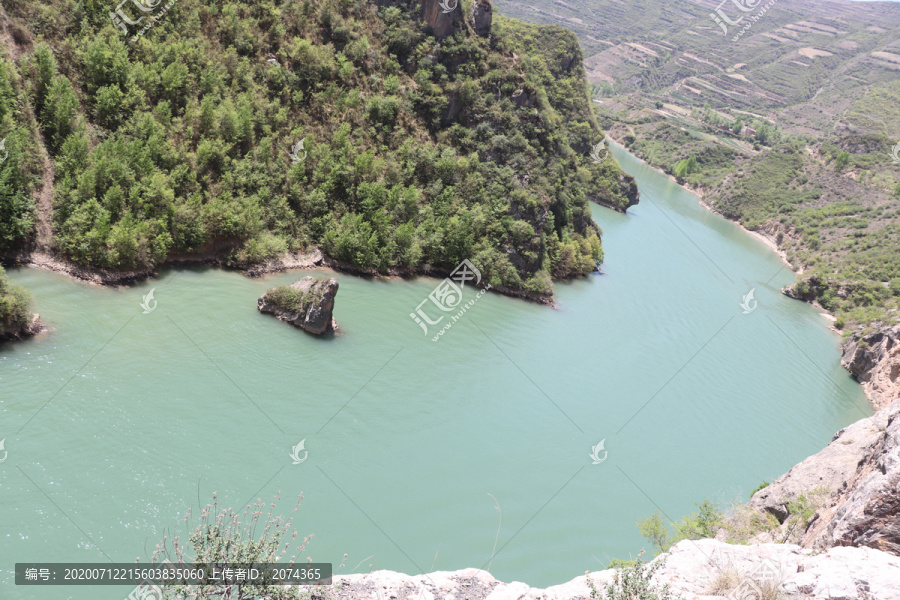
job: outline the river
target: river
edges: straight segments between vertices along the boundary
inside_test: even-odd
[[[344,332],[332,339],[316,339],[256,310],[256,300],[266,289],[310,273],[291,272],[253,280],[235,272],[203,267],[163,269],[157,279],[121,288],[94,287],[48,271],[10,268],[10,278],[34,291],[37,310],[51,331],[33,340],[0,345],[0,434],[8,454],[0,469],[0,597],[12,599],[122,600],[130,587],[15,587],[12,574],[14,562],[127,562],[146,557],[165,534],[185,536],[184,513],[217,495],[223,506],[242,506],[256,497],[269,501],[280,491],[277,513],[289,514],[299,493],[305,496],[293,522],[300,535],[316,534],[301,557],[334,564],[338,573],[388,569],[410,573],[489,566],[496,578],[543,586],[557,584],[648,548],[634,522],[659,510],[677,521],[705,497],[726,506],[825,446],[837,430],[871,413],[860,387],[839,366],[838,338],[814,308],[779,293],[795,276],[765,244],[702,208],[693,196],[616,146],[615,157],[638,180],[642,202],[623,215],[594,205],[593,215],[604,231],[604,273],[557,286],[557,309],[489,293],[483,296],[435,343],[409,317],[438,280],[369,279],[331,273],[340,283],[335,315]],[[146,315],[140,304],[152,288],[157,307]],[[289,456],[303,439],[299,465]]]

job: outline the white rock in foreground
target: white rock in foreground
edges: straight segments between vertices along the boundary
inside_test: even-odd
[[[679,542],[664,556],[666,565],[658,572],[656,582],[669,584],[671,591],[687,600],[728,598],[732,600],[759,600],[758,590],[768,582],[779,590],[785,599],[843,600],[900,600],[900,558],[868,547],[835,547],[824,552],[783,544],[731,545],[711,539]],[[500,583],[488,573],[477,568],[452,572],[441,572],[412,576],[386,571],[357,575],[335,575],[335,584],[324,597],[335,600],[584,600],[591,598],[585,575],[566,583],[544,589],[532,588],[523,583]],[[612,569],[589,574],[598,589],[603,590],[615,575]]]

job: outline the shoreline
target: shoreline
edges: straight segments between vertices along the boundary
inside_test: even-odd
[[[699,205],[708,211],[719,216],[738,227],[745,232],[761,241],[780,257],[783,263],[798,275],[803,273],[802,267],[796,267],[788,260],[785,252],[779,249],[775,240],[757,231],[748,229],[736,221],[727,217],[707,203],[704,198],[706,193],[703,189],[678,182],[676,178],[659,167],[632,153],[625,145],[623,141],[612,136],[607,132],[608,138],[616,144],[624,151],[629,153],[650,168],[654,170],[697,198]]]
[[[386,280],[422,277],[441,278],[448,274],[427,264],[417,269],[391,269],[384,273],[371,269],[357,267],[326,256],[319,248],[315,247],[306,252],[288,253],[262,263],[240,267],[230,266],[216,252],[199,252],[195,254],[171,255],[161,264],[153,268],[117,271],[82,266],[62,257],[43,251],[22,251],[7,257],[8,266],[40,269],[62,274],[84,283],[102,286],[120,286],[156,278],[159,269],[202,265],[237,271],[250,278],[260,278],[274,273],[322,269],[363,277],[377,278]],[[501,286],[479,285],[477,289],[489,289],[504,296],[523,300],[558,309],[555,294],[547,295],[534,294]]]

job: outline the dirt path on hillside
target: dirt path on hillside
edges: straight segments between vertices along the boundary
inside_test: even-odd
[[[36,210],[35,237],[33,241],[33,250],[35,254],[49,253],[52,248],[53,241],[52,228],[53,206],[52,199],[55,176],[53,163],[48,153],[43,135],[38,126],[37,121],[31,106],[26,106],[25,113],[28,123],[38,142],[42,172],[42,179],[40,187],[34,191],[33,196]],[[4,7],[0,6],[0,43],[8,59],[17,62],[23,54],[23,48],[19,46],[11,32],[11,24],[10,19]]]
[[[37,131],[40,148],[43,172],[41,188],[35,191],[36,209],[36,228],[35,250],[39,252],[48,252],[52,249],[53,241],[52,227],[53,209],[52,197],[55,179],[55,173],[53,163],[48,154],[42,133]]]

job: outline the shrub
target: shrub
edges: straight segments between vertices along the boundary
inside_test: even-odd
[[[591,598],[601,600],[674,600],[682,598],[670,591],[668,584],[659,585],[653,582],[653,578],[656,573],[664,564],[660,559],[650,564],[639,562],[625,568],[617,570],[613,581],[608,584],[604,591],[598,590],[593,582],[588,577],[588,584],[591,591]]]
[[[190,531],[186,544],[177,536],[170,540],[165,536],[152,556],[153,563],[167,560],[177,564],[186,562],[209,565],[243,565],[279,562],[290,551],[298,554],[306,549],[314,535],[305,536],[300,544],[296,542],[297,532],[292,530],[292,519],[274,515],[278,497],[270,504],[265,521],[261,519],[265,505],[261,500],[239,512],[231,508],[220,508],[215,492],[212,504],[208,504],[201,512],[199,523]],[[217,599],[226,597],[232,600],[293,600],[299,598],[298,589],[292,586],[253,583],[244,585],[211,583],[207,585],[183,585],[165,586],[165,599]],[[187,529],[193,525],[193,516],[190,510],[183,521]],[[283,564],[290,566],[295,564],[296,554]],[[302,499],[301,494],[293,511],[297,513]]]

